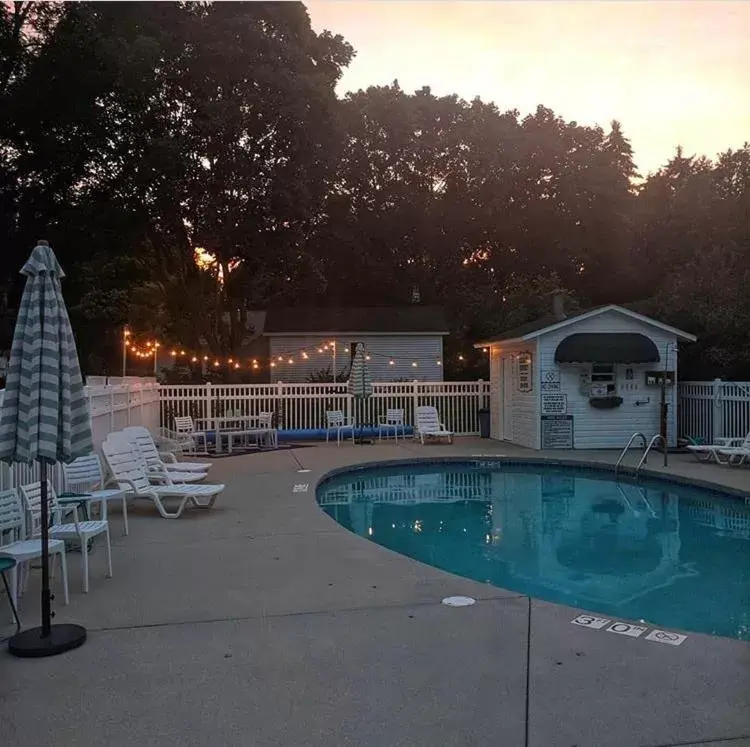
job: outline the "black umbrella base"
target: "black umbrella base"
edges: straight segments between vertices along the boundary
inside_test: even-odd
[[[79,647],[86,641],[87,633],[86,629],[81,626],[70,624],[51,625],[50,635],[42,638],[42,627],[36,627],[21,632],[9,638],[8,647],[9,653],[15,656],[23,658],[38,658],[58,655]]]

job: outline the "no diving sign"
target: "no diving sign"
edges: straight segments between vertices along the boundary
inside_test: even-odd
[[[613,621],[609,619],[586,614],[580,614],[570,622],[573,624],[598,630],[605,629],[609,632],[633,638],[639,638],[648,630],[648,626],[638,625],[621,621]],[[687,636],[663,630],[654,629],[643,638],[643,640],[664,643],[674,646],[678,646],[687,639]]]
[[[617,622],[607,628],[607,632],[615,633],[632,637],[638,637],[644,633],[648,628],[643,626],[639,626],[622,622]]]

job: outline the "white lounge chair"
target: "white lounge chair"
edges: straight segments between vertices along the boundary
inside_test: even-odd
[[[686,447],[690,452],[694,454],[699,461],[711,462],[712,461],[721,464],[729,464],[732,459],[732,451],[737,448],[744,449],[750,449],[750,432],[743,438],[716,438],[714,444],[706,445],[695,445],[691,444]]]
[[[107,489],[103,469],[99,455],[94,453],[78,458],[68,464],[63,464],[64,491],[74,493],[82,493],[90,496],[90,503],[100,503],[100,518],[108,521],[108,501],[120,501],[125,535],[129,535],[129,530],[127,510],[127,499],[125,491],[118,488]]]
[[[719,447],[717,451],[717,458],[722,464],[726,464],[734,466],[738,466],[746,463],[750,463],[750,432],[740,445],[734,446]],[[726,459],[721,460],[722,456]]]
[[[146,459],[149,466],[163,467],[169,472],[190,472],[207,473],[212,465],[212,462],[200,462],[178,461],[173,452],[160,452],[150,431],[145,426],[130,426],[121,430],[130,439],[138,444]]]
[[[149,477],[138,456],[133,453],[133,446],[124,438],[112,438],[111,433],[102,445],[102,452],[112,477],[120,487],[128,491],[128,497],[151,500],[163,518],[178,519],[189,504],[199,508],[209,509],[213,506],[218,496],[226,487],[222,484],[188,484],[154,485],[150,483]],[[167,511],[163,501],[169,499],[180,500],[175,511]]]
[[[107,439],[120,439],[126,441],[132,448],[132,452],[145,471],[150,481],[155,484],[175,484],[201,482],[206,476],[207,472],[181,472],[173,471],[169,472],[160,460],[156,463],[150,463],[144,450],[134,436],[123,431],[117,431],[109,434]]]
[[[337,445],[341,444],[343,434],[347,431],[351,432],[352,441],[354,444],[354,432],[355,424],[353,419],[346,419],[344,415],[343,411],[338,410],[336,411],[326,411],[326,442],[329,442],[329,436],[331,431],[335,429],[337,441]]]
[[[415,433],[419,438],[423,445],[426,438],[447,438],[449,443],[453,443],[453,432],[447,429],[445,425],[440,420],[437,409],[431,406],[421,406],[416,408],[415,417]]]
[[[81,546],[83,592],[89,592],[89,563],[88,540],[100,535],[104,535],[107,566],[107,577],[112,578],[111,546],[108,521],[104,520],[79,521],[76,505],[63,507],[58,503],[56,494],[51,482],[47,481],[47,497],[52,524],[49,529],[49,537],[65,541],[77,540]],[[34,537],[38,537],[41,530],[41,484],[37,482],[20,487],[20,492],[31,521],[31,532]],[[63,512],[73,512],[73,522],[63,522]]]
[[[15,490],[0,491],[0,557],[4,556],[15,559],[17,564],[11,571],[11,578],[10,591],[13,602],[17,610],[19,590],[23,583],[19,584],[19,570],[26,571],[22,564],[42,557],[41,539],[24,539],[24,521],[21,503]],[[49,539],[49,552],[54,561],[54,557],[59,557],[60,563],[65,605],[69,603],[69,596],[67,566],[64,541],[60,539]]]

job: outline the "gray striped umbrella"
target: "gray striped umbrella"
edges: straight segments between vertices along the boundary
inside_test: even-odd
[[[358,342],[352,362],[348,384],[348,391],[351,396],[358,399],[363,399],[372,395],[373,391],[372,381],[366,359],[364,345]]]
[[[21,272],[27,279],[14,332],[0,421],[0,460],[8,462],[39,462],[42,497],[41,531],[42,547],[42,626],[19,634],[10,643],[10,652],[25,656],[39,656],[55,654],[71,648],[70,634],[83,635],[77,646],[85,640],[85,630],[76,626],[53,626],[60,631],[51,631],[48,555],[48,525],[47,466],[59,462],[68,462],[93,451],[89,412],[73,334],[59,281],[65,276],[47,241],[39,241]],[[38,645],[34,638],[35,631],[41,631],[36,638],[47,639]],[[31,652],[26,648],[31,640]]]

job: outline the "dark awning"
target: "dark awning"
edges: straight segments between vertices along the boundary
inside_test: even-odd
[[[555,351],[555,362],[560,363],[620,363],[625,364],[654,363],[660,360],[659,352],[654,342],[644,335],[637,333],[581,333],[571,335],[562,340]]]

